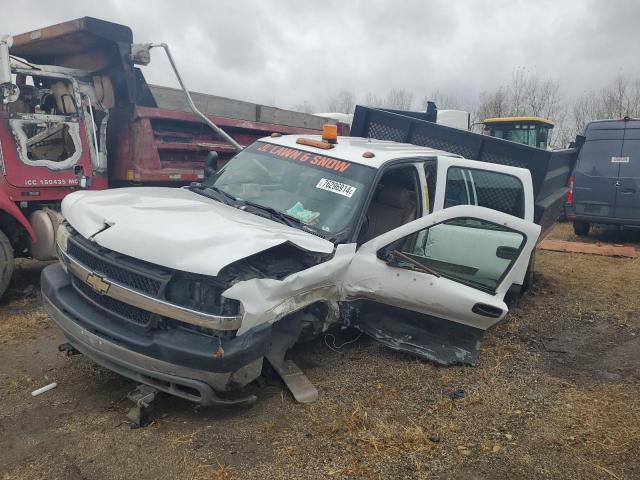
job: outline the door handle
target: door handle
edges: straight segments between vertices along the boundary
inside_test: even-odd
[[[626,189],[622,189],[621,192],[623,194],[635,194],[636,192],[636,190],[635,189],[627,188]]]
[[[502,309],[489,305],[481,303],[477,303],[472,307],[472,312],[480,315],[492,318],[499,318],[503,313]]]

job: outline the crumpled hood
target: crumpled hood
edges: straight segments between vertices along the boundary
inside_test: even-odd
[[[286,242],[290,242],[302,249],[323,254],[331,253],[335,247],[331,242],[311,234],[229,206],[182,188],[133,187],[96,192],[90,191],[75,192],[64,198],[61,212],[73,228],[86,238],[94,236],[96,243],[111,250],[152,263],[183,271],[215,276],[225,266],[246,257]]]

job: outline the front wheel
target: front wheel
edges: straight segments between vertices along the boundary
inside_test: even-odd
[[[7,236],[0,230],[0,297],[2,297],[9,285],[14,273],[14,263],[13,248]]]
[[[587,236],[589,232],[590,228],[590,222],[574,221],[573,224],[575,234],[579,236]]]

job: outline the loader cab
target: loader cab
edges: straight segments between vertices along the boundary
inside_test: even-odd
[[[498,117],[483,119],[484,130],[485,134],[494,137],[504,139],[545,150],[549,148],[550,131],[554,128],[554,124],[549,120],[539,117]]]

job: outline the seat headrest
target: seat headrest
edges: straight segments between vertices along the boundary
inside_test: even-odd
[[[376,203],[382,204],[396,208],[405,208],[410,200],[410,194],[408,190],[401,186],[392,184],[383,186],[379,191],[376,198]]]

